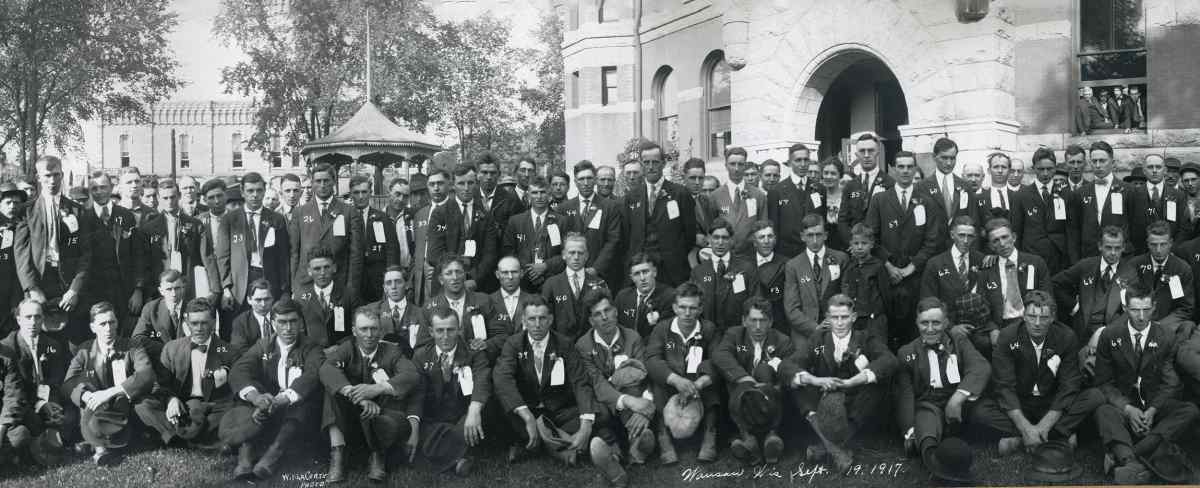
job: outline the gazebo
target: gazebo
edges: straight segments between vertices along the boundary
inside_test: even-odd
[[[443,148],[430,137],[398,125],[391,121],[371,102],[367,101],[350,120],[328,135],[308,143],[300,150],[310,165],[319,162],[329,162],[336,167],[348,164],[361,163],[374,166],[375,191],[378,195],[383,188],[383,167],[403,165],[410,170],[408,163],[419,164]]]

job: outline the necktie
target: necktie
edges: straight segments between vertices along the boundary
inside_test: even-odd
[[[1000,196],[1001,205],[1004,210],[1008,210],[1006,195],[1007,191],[1005,189],[997,190]]]
[[[716,272],[718,276],[716,280],[718,283],[723,280],[723,277],[726,273],[726,267],[725,258],[718,258],[718,264],[717,262]]]
[[[867,195],[870,195],[871,190],[870,186],[871,182],[869,173],[864,173],[861,177],[861,183]]]
[[[1048,190],[1048,185],[1043,184],[1041,187],[1041,195],[1044,203],[1048,203],[1051,199],[1050,194]]]
[[[571,273],[571,285],[573,294],[575,298],[579,297],[581,286],[579,277],[578,272]]]
[[[544,349],[534,346],[534,361],[535,371],[538,378],[539,382],[541,382],[543,375]]]
[[[468,234],[472,223],[471,214],[471,209],[469,205],[464,207],[463,216],[463,221],[462,228],[464,235]]]
[[[192,343],[191,345],[191,349],[200,351],[203,354],[207,354],[208,346],[209,345],[204,344],[200,344]]]
[[[901,193],[900,202],[902,208],[907,211],[909,207],[908,190],[906,189],[901,189]]]
[[[109,226],[109,218],[110,216],[108,206],[101,207],[102,208],[100,217],[105,226]]]
[[[820,291],[822,288],[822,266],[820,260],[820,255],[815,253],[810,254],[812,277],[817,289]]]
[[[645,308],[648,297],[639,293],[635,315],[638,321],[647,320],[645,317]],[[647,324],[652,328],[655,324]]]
[[[1143,350],[1141,338],[1142,338],[1142,333],[1138,332],[1135,332],[1134,337],[1134,346],[1135,360],[1140,363],[1141,357]]]
[[[451,379],[452,370],[451,365],[449,352],[444,352],[440,354],[440,361],[442,374],[444,382],[449,382]]]
[[[965,254],[960,255],[958,262],[958,271],[962,280],[964,284],[965,289],[968,281],[967,255]]]
[[[1160,193],[1157,185],[1154,185],[1152,189],[1151,197],[1153,204],[1157,207],[1159,203]]]
[[[1102,287],[1103,291],[1107,293],[1111,284],[1113,276],[1113,266],[1109,265],[1105,270],[1102,277]]]
[[[263,317],[260,323],[260,332],[261,338],[267,339],[269,343],[269,341],[273,339],[272,329],[271,329],[269,320]]]
[[[585,223],[584,221],[585,227],[590,220],[591,214],[590,199],[585,199],[582,201],[583,205],[583,214],[585,218]]]
[[[951,175],[943,175],[943,196],[947,213],[947,215],[952,215],[954,211],[953,205],[954,199],[954,195]]]
[[[929,377],[930,387],[935,389],[944,387],[941,378],[941,369],[938,351],[940,347],[940,343],[924,344],[927,351],[927,356],[929,367]]]
[[[329,205],[325,202],[318,201],[319,212],[322,219],[326,217],[326,211],[328,206]]]
[[[1006,301],[1011,309],[1019,311],[1023,309],[1017,266],[1016,262],[1008,258],[1005,265],[1006,267],[1006,280],[1007,282],[1005,294]]]
[[[395,321],[400,321],[402,318],[400,314],[400,312],[399,307],[394,305],[391,309],[391,316],[394,322]]]
[[[258,248],[258,230],[255,217],[258,212],[254,211],[250,211],[248,214],[248,220],[247,225],[250,230],[250,235],[249,244],[251,253],[257,252]]]
[[[322,305],[326,310],[330,309],[330,305],[329,296],[323,291],[318,292]]]
[[[174,308],[172,308],[170,312],[170,316],[172,323],[176,325],[180,325],[179,320],[179,318],[178,309]]]
[[[540,239],[542,228],[543,221],[541,215],[537,215],[539,216],[535,216],[535,235]]]

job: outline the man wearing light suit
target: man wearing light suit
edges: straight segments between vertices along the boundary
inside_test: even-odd
[[[322,247],[329,249],[337,268],[335,279],[339,287],[348,291],[342,296],[345,301],[358,296],[363,264],[363,225],[360,214],[336,196],[337,168],[324,163],[316,165],[311,172],[315,198],[292,212],[296,214],[288,225],[287,234],[290,238],[290,269],[292,276],[290,283],[293,290],[311,282],[305,265],[311,250]],[[338,304],[349,308],[350,303],[343,302]]]
[[[841,273],[847,266],[850,257],[841,251],[830,249],[825,245],[827,234],[825,223],[820,215],[811,214],[802,221],[806,249],[788,262],[785,266],[784,306],[790,325],[789,335],[794,344],[805,344],[819,327],[823,320],[829,298],[841,292]]]
[[[730,223],[733,229],[731,252],[736,257],[750,256],[753,252],[753,244],[750,236],[754,222],[765,217],[767,213],[767,195],[756,186],[742,183],[742,171],[747,159],[747,152],[742,147],[728,147],[725,152],[725,163],[729,177],[729,181],[721,185],[711,196],[720,216]]]
[[[427,178],[429,203],[418,208],[412,217],[413,241],[414,242],[412,268],[410,277],[412,281],[411,288],[414,301],[419,305],[423,306],[436,292],[435,266],[430,265],[427,259],[429,239],[429,225],[432,212],[449,201],[447,190],[449,183],[449,174],[444,171],[436,171]],[[419,179],[415,178],[413,192],[418,192]]]
[[[262,199],[267,185],[260,174],[251,172],[242,177],[242,190],[245,202],[244,208],[227,213],[222,217],[216,242],[216,252],[223,292],[223,308],[237,314],[250,308],[247,298],[250,291],[248,284],[263,278],[272,285],[271,296],[276,300],[291,290],[291,279],[289,255],[291,244],[288,222],[283,216],[262,206]]]

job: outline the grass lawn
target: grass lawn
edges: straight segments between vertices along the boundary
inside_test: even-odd
[[[725,441],[718,463],[703,465],[695,463],[696,445],[679,447],[680,463],[667,468],[656,463],[628,468],[632,486],[662,487],[691,485],[711,487],[730,486],[748,487],[821,486],[854,487],[927,486],[931,484],[927,473],[918,460],[904,458],[897,441],[867,438],[857,450],[857,467],[848,475],[821,470],[802,462],[802,450],[790,443],[785,459],[776,467],[743,468],[729,455]],[[229,479],[236,462],[236,457],[177,449],[135,450],[117,466],[103,469],[92,465],[89,458],[71,457],[64,466],[49,470],[26,466],[0,466],[0,488],[71,487],[151,487],[187,488],[239,485]],[[418,460],[417,465],[393,468],[387,486],[408,487],[503,487],[562,488],[604,487],[589,463],[571,468],[543,457],[508,466],[504,459],[504,450],[499,446],[485,446],[476,460],[472,475],[466,479],[429,473],[428,465]],[[1024,475],[1031,468],[1025,456],[999,457],[994,444],[975,440],[972,445],[976,450],[974,470],[980,485],[1010,485],[1029,484]],[[324,453],[308,455],[323,450],[307,442],[297,446],[297,451],[286,457],[280,473],[275,479],[257,485],[289,487],[322,487],[328,458]],[[1108,484],[1102,473],[1102,455],[1093,438],[1081,441],[1077,457],[1083,464],[1085,474],[1073,484]],[[362,467],[351,467],[349,481],[342,486],[368,486]],[[1188,452],[1197,453],[1194,443],[1188,443]]]

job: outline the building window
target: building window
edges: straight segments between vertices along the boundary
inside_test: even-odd
[[[130,149],[129,145],[130,141],[130,135],[124,134],[119,137],[120,163],[120,167],[129,167],[131,159],[130,154]]]
[[[619,0],[601,0],[598,12],[598,23],[613,22],[619,20],[619,11],[618,13]]]
[[[570,108],[578,108],[580,104],[580,71],[575,71],[571,73],[570,86]]]
[[[568,30],[572,31],[579,29],[579,7],[578,0],[572,0],[568,2],[568,14],[567,12]]]
[[[282,166],[281,137],[277,135],[271,137],[271,146],[269,156],[271,168],[279,168]]]
[[[189,136],[185,134],[178,135],[179,166],[181,168],[190,168]]]
[[[717,51],[709,55],[703,66],[704,96],[704,124],[708,142],[708,158],[717,158],[723,156],[725,148],[732,144],[731,129],[731,67],[725,62],[723,52]]]
[[[299,167],[300,165],[301,157],[300,152],[293,150],[291,153],[292,167]]]
[[[670,145],[671,149],[677,148],[678,132],[677,77],[673,75],[673,70],[668,66],[662,66],[655,77],[654,86],[655,111],[657,123],[656,135],[659,142],[665,146]]]
[[[234,132],[231,139],[232,147],[232,168],[243,168],[243,162],[242,134],[238,132]]]
[[[601,73],[603,91],[602,96],[601,104],[605,106],[617,103],[617,67],[603,67]]]
[[[1079,0],[1079,40],[1078,63],[1080,91],[1077,101],[1079,105],[1076,131],[1113,130],[1139,131],[1146,129],[1147,109],[1147,63],[1146,22],[1142,0]],[[1080,117],[1087,122],[1087,128],[1079,127]]]

